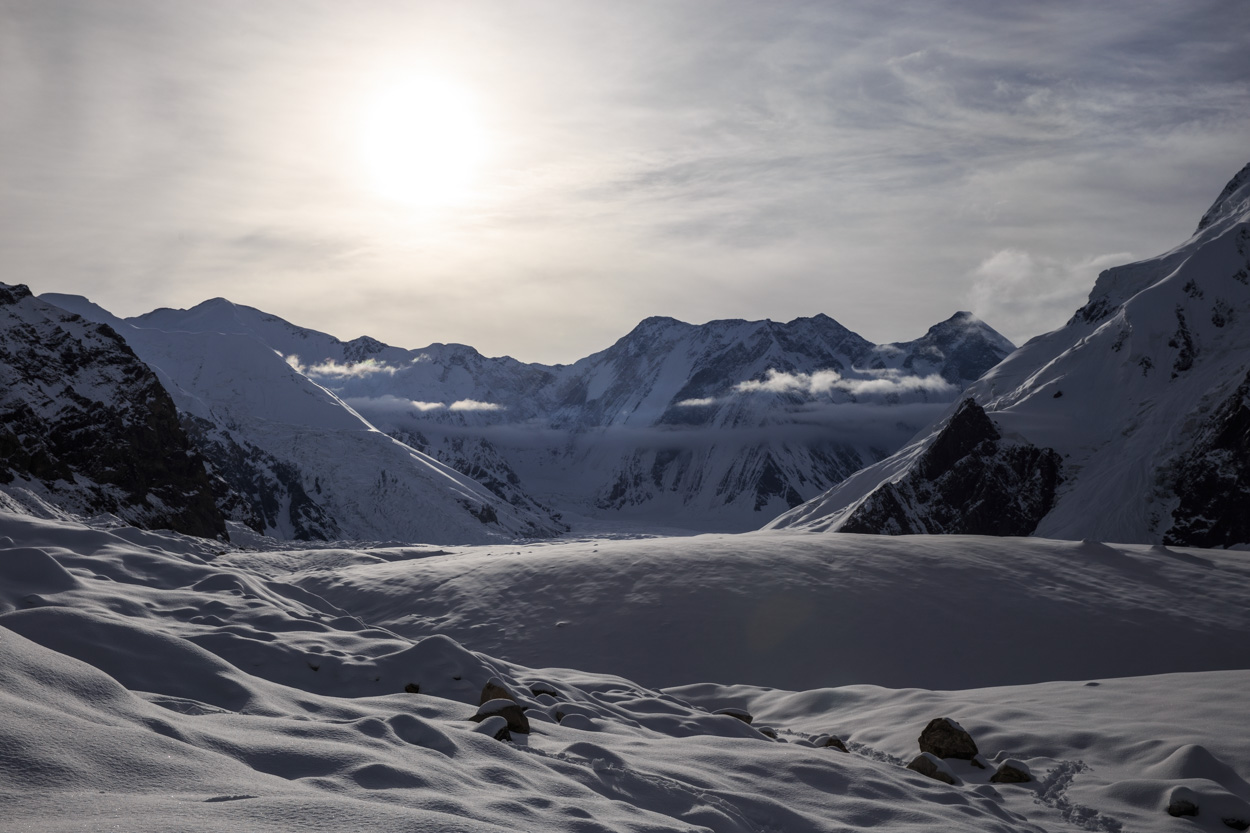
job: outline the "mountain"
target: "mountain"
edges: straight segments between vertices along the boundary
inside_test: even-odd
[[[64,511],[84,515],[110,514],[143,528],[165,528],[197,536],[216,537],[226,533],[225,520],[216,507],[204,465],[181,428],[174,404],[153,373],[110,326],[92,323],[33,297],[26,285],[0,285],[0,503],[47,515]]]
[[[232,519],[262,534],[297,540],[399,540],[466,543],[549,535],[559,530],[550,520],[511,506],[466,476],[379,431],[330,392],[290,366],[276,351],[249,335],[227,332],[175,332],[135,327],[78,296],[48,295],[47,299],[86,318],[107,322],[152,369],[175,402],[191,440],[211,465],[217,487],[216,500]]]
[[[983,533],[1221,547],[1250,543],[1250,296],[1250,164],[1230,181],[1187,242],[1158,257],[1102,272],[1087,301],[1064,327],[1031,341],[968,388],[966,395],[926,436],[774,521],[771,526],[837,531],[900,533]]]
[[[1009,342],[970,313],[958,313],[913,342],[874,345],[824,315],[787,322],[726,320],[694,325],[663,317],[648,318],[609,348],[570,365],[526,364],[507,357],[489,359],[466,345],[436,344],[415,351],[392,347],[367,337],[346,341],[297,326],[256,309],[213,298],[189,310],[160,309],[129,320],[136,328],[173,334],[216,333],[252,338],[281,354],[294,369],[329,390],[379,429],[475,478],[510,505],[555,521],[561,516],[635,520],[689,529],[734,531],[752,528],[898,448],[974,379],[1013,350]]]

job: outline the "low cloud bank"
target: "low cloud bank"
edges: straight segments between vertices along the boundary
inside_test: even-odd
[[[458,400],[449,403],[413,400],[387,394],[379,397],[350,397],[343,400],[352,408],[363,413],[390,416],[401,416],[415,412],[428,413],[441,411],[458,412],[500,412],[506,410],[504,405],[469,399]]]
[[[866,370],[861,372],[869,378],[849,378],[832,369],[816,371],[812,373],[789,373],[769,368],[763,380],[749,380],[736,384],[729,395],[746,395],[762,393],[795,394],[816,397],[839,391],[855,396],[885,396],[893,394],[921,393],[943,395],[953,398],[960,390],[936,373],[924,376],[907,375],[896,369]],[[683,399],[675,404],[680,407],[702,407],[714,405],[721,401],[716,398]]]
[[[304,365],[296,354],[285,356],[285,362],[304,376],[335,379],[364,378],[380,375],[394,375],[399,368],[371,359],[367,359],[360,362],[343,364],[331,359],[318,364]]]

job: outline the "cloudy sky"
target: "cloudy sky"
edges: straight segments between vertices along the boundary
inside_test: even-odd
[[[789,319],[824,312],[872,341],[909,340],[959,309],[971,309],[1017,343],[1061,324],[1083,300],[1100,268],[1159,253],[1183,241],[1227,180],[1250,160],[1250,5],[1241,0],[1152,2],[796,2],[649,0],[369,0],[0,0],[0,281],[86,295],[121,316],[223,296],[348,339],[365,333],[403,347],[455,341],[529,361],[568,362],[609,345],[644,317]]]

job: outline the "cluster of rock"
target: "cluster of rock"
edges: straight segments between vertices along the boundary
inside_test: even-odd
[[[934,718],[928,723],[918,739],[920,753],[906,768],[954,786],[961,781],[948,764],[946,760],[964,760],[979,769],[988,769],[987,764],[970,734],[959,723],[949,718]],[[989,780],[997,784],[1025,783],[1034,780],[1026,764],[1014,759],[1006,759],[999,766]]]

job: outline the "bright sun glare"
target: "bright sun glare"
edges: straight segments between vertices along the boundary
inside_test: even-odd
[[[442,206],[460,201],[468,196],[483,155],[484,137],[472,97],[467,91],[447,81],[429,78],[410,78],[385,89],[373,100],[366,114],[362,139],[362,155],[370,185],[379,195],[418,207]]]

